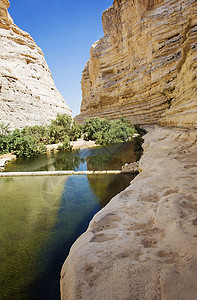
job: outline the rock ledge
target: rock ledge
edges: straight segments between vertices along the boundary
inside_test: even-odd
[[[109,299],[129,300],[140,299],[151,300],[155,299],[170,300],[195,300],[197,293],[197,220],[196,216],[197,210],[196,188],[197,176],[197,131],[189,131],[159,128],[153,128],[145,137],[144,154],[140,162],[141,173],[132,181],[130,186],[111,200],[107,206],[95,215],[87,230],[75,243],[72,247],[69,255],[63,266],[61,274],[61,299],[82,299],[86,300]]]

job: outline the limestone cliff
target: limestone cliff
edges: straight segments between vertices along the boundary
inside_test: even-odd
[[[10,2],[6,0],[0,0],[0,122],[9,123],[11,128],[22,127],[26,125],[34,125],[47,124],[52,119],[56,117],[57,113],[65,113],[70,114],[71,110],[65,102],[63,98],[56,88],[50,71],[41,50],[36,44],[30,35],[17,27],[13,22],[7,11]]]
[[[90,50],[90,58],[84,69],[81,82],[83,99],[81,106],[81,114],[76,118],[79,122],[85,117],[96,116],[114,118],[124,115],[134,123],[151,124],[160,122],[165,125],[182,126],[189,127],[197,125],[197,92],[196,88],[197,82],[196,74],[197,62],[197,0],[145,0],[114,0],[113,6],[104,12],[102,17],[104,33],[104,37],[95,43]]]

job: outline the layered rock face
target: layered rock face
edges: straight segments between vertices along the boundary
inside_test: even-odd
[[[18,28],[13,22],[7,11],[10,2],[6,0],[0,0],[0,122],[10,123],[11,129],[17,128],[21,128],[27,125],[44,125],[50,122],[51,119],[55,119],[57,113],[64,113],[71,114],[71,110],[65,102],[63,98],[56,88],[50,71],[41,50],[36,44],[29,34]]]
[[[81,122],[85,117],[99,116],[114,119],[125,115],[132,123],[146,124],[152,124],[160,122],[165,125],[192,127],[197,125],[197,92],[196,88],[197,82],[196,76],[197,58],[197,4],[195,0],[154,0],[150,1],[134,0],[114,0],[113,6],[104,12],[102,17],[104,32],[104,37],[95,43],[90,50],[90,59],[84,69],[81,82],[83,99],[81,106],[81,113],[76,119]]]
[[[195,300],[197,293],[197,220],[196,216],[197,210],[196,192],[197,170],[197,132],[159,128],[151,129],[145,137],[144,154],[140,162],[141,173],[133,180],[128,188],[112,199],[108,205],[94,216],[87,230],[75,243],[72,247],[69,255],[63,266],[61,274],[61,290],[62,300],[98,300],[102,299],[133,300],[141,299],[148,300],[158,299],[167,300]]]

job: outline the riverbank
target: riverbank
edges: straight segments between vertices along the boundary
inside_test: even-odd
[[[71,142],[71,143],[73,147],[72,149],[74,150],[79,149],[83,149],[96,147],[100,146],[96,144],[95,141],[86,141],[82,139],[79,139],[76,141]],[[0,172],[4,170],[5,165],[12,160],[14,160],[17,158],[16,155],[9,153],[5,154],[0,155]],[[46,145],[47,153],[48,154],[52,152],[56,152],[58,151],[57,149],[59,145],[62,145],[62,143],[57,143],[59,144]]]
[[[156,127],[151,129],[145,137],[144,154],[140,161],[140,174],[133,180],[128,188],[112,199],[108,205],[94,216],[87,231],[78,239],[72,247],[69,255],[63,266],[61,274],[61,299],[82,299],[86,300],[97,299],[135,299],[192,300],[196,299],[197,289],[196,285],[197,277],[197,220],[196,216],[197,210],[196,190],[197,174],[197,130],[191,131]]]
[[[0,172],[3,171],[4,168],[6,164],[7,163],[12,160],[15,160],[16,159],[16,155],[9,153],[5,154],[0,155]]]
[[[81,149],[91,148],[94,147],[98,147],[99,145],[94,142],[96,141],[86,141],[80,138],[76,141],[72,141],[71,143],[72,147],[72,150]],[[62,146],[62,143],[60,143],[56,144],[46,145],[47,153],[54,152],[60,151],[58,149],[59,146]]]

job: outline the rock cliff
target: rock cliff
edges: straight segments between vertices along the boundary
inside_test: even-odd
[[[132,123],[147,124],[161,123],[163,125],[191,127],[197,125],[197,80],[196,76],[197,60],[197,0],[114,0],[113,6],[104,12],[102,18],[104,33],[104,37],[95,43],[90,50],[90,58],[84,69],[81,82],[83,99],[81,106],[81,114],[76,118],[81,121],[86,117],[96,116],[114,118],[125,115]]]
[[[36,44],[30,35],[17,27],[9,15],[7,10],[9,6],[9,0],[0,0],[0,122],[9,123],[11,128],[22,127],[29,125],[36,125],[47,124],[50,120],[55,118],[58,113],[71,113],[70,109],[56,88],[50,71],[41,50]]]

